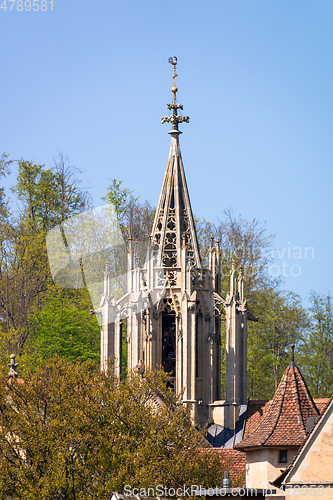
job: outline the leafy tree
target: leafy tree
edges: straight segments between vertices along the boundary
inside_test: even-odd
[[[25,224],[21,223],[16,226],[8,226],[8,237],[6,241],[6,245],[2,249],[2,257],[0,271],[0,280],[2,285],[0,293],[0,316],[5,324],[8,331],[12,328],[21,332],[20,341],[20,348],[22,348],[27,338],[27,319],[29,314],[35,306],[40,307],[42,302],[42,298],[51,284],[45,245],[44,235],[41,233],[33,234],[29,232]]]
[[[19,173],[17,183],[12,189],[19,200],[23,202],[23,212],[25,216],[25,220],[29,225],[29,229],[36,233],[41,228],[45,229],[54,225],[53,214],[55,210],[57,202],[56,183],[53,175],[50,169],[45,170],[44,166],[35,164],[27,161],[19,161]]]
[[[82,170],[69,164],[69,159],[60,152],[58,157],[54,162],[53,173],[56,180],[58,195],[58,217],[61,222],[68,218],[80,213],[89,208],[91,208],[91,197],[88,191],[82,189],[78,176],[82,174]]]
[[[166,375],[161,373],[146,373],[144,377],[133,374],[122,382],[97,370],[89,363],[70,364],[59,358],[53,358],[50,362],[35,372],[25,371],[24,381],[0,379],[0,481],[2,498],[28,499],[107,499],[112,491],[124,491],[125,484],[140,488],[155,487],[160,484],[172,487],[195,484],[201,484],[209,487],[221,484],[222,473],[228,465],[202,447],[204,443],[201,436],[189,423],[188,411],[166,386]]]
[[[58,292],[56,296],[50,296],[45,300],[41,311],[37,311],[29,317],[29,325],[30,337],[27,345],[32,363],[47,359],[57,355],[73,362],[80,360],[95,360],[98,364],[100,357],[100,329],[95,317],[90,314],[89,307],[90,301],[86,290],[71,290],[65,289]]]
[[[62,156],[53,170],[23,160],[19,162],[19,172],[16,184],[12,190],[22,204],[21,210],[18,216],[7,217],[2,223],[2,234],[0,248],[0,323],[9,335],[12,330],[16,331],[18,342],[16,352],[21,354],[29,335],[29,316],[34,312],[42,309],[44,300],[50,293],[57,294],[56,290],[52,282],[47,257],[45,239],[47,231],[54,225],[63,221],[65,217],[77,214],[87,207],[87,196],[80,188],[74,177],[74,171]],[[2,172],[9,166],[6,157],[2,161]]]
[[[259,322],[249,322],[248,355],[248,388],[250,396],[259,399],[269,399],[274,393],[279,383],[283,373],[290,360],[290,345],[300,345],[305,331],[308,325],[308,314],[302,306],[300,297],[291,292],[285,294],[278,290],[269,290],[265,289],[257,291],[255,295],[256,299],[251,305],[251,309],[255,315],[259,317]]]
[[[305,376],[311,393],[314,397],[331,397],[333,390],[333,309],[332,298],[329,294],[327,296],[312,292],[310,298],[311,302],[310,313],[310,324],[305,336],[304,342],[300,350],[300,362],[304,376]]]
[[[114,206],[116,214],[119,222],[124,228],[126,219],[126,213],[128,210],[130,205],[138,201],[138,197],[134,197],[133,191],[126,188],[121,187],[123,181],[119,181],[116,179],[112,179],[111,183],[108,189],[106,196],[101,199],[111,204]]]
[[[155,212],[155,210],[146,200],[143,204],[139,201],[139,197],[135,197],[132,190],[128,190],[127,188],[122,188],[122,182],[115,179],[113,179],[106,196],[101,199],[113,205],[126,242],[127,243],[130,236],[133,240],[146,241],[151,232]]]
[[[4,187],[0,187],[0,222],[1,226],[3,225],[4,221],[7,221],[9,213],[8,210],[8,204],[5,193],[5,189]],[[12,162],[12,160],[8,160],[8,155],[5,153],[3,153],[0,159],[0,179],[7,176],[10,172],[10,165]],[[2,230],[1,232],[0,234],[2,234]]]
[[[235,217],[231,209],[223,211],[223,216],[216,225],[204,220],[197,220],[197,230],[200,247],[204,265],[208,266],[208,253],[210,246],[210,240],[211,236],[220,241],[222,272],[222,290],[229,291],[229,272],[233,261],[236,269],[242,268],[246,283],[246,291],[248,300],[251,300],[250,295],[259,289],[266,288],[277,288],[279,284],[278,280],[271,277],[267,271],[270,260],[270,251],[274,236],[267,234],[266,226],[256,219],[248,221],[241,216]]]
[[[80,189],[79,183],[75,176],[78,170],[69,165],[68,160],[61,153],[59,159],[55,161],[55,165],[53,169],[45,169],[45,165],[37,165],[32,162],[22,160],[19,163],[19,172],[16,185],[12,189],[17,198],[23,202],[23,215],[25,220],[33,231],[47,230],[62,222],[67,218],[82,212],[90,207],[90,198],[87,192]]]
[[[5,310],[1,315],[1,308],[4,304],[4,291],[8,285],[8,278],[6,279],[4,275],[4,269],[6,269],[6,261],[11,252],[11,249],[8,241],[11,234],[11,230],[9,206],[4,187],[0,187],[0,327],[5,327],[10,322]],[[0,159],[0,179],[6,177],[10,172],[10,165],[12,161],[8,159],[8,155],[4,152]]]

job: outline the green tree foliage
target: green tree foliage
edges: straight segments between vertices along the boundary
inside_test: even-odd
[[[0,316],[9,331],[10,327],[22,332],[19,345],[21,350],[27,338],[27,324],[28,316],[32,311],[35,306],[41,307],[43,297],[51,284],[45,245],[45,239],[43,233],[32,233],[27,230],[27,226],[21,222],[16,225],[12,225],[8,227],[8,236],[6,241],[6,245],[2,250],[2,258],[0,272],[0,279],[2,285],[0,295],[0,303],[1,307]]]
[[[43,166],[34,164],[23,160],[19,162],[19,170],[16,185],[11,189],[21,203],[20,214],[10,216],[6,213],[6,218],[1,220],[0,271],[0,325],[2,329],[2,339],[7,332],[9,344],[13,337],[12,333],[14,330],[17,341],[15,352],[19,354],[23,353],[29,334],[30,316],[43,309],[45,299],[51,295],[57,296],[57,290],[52,281],[47,256],[45,240],[47,232],[53,225],[60,223],[67,217],[77,214],[88,207],[88,195],[80,187],[74,176],[75,171],[61,155],[53,169],[47,169]],[[9,160],[4,155],[1,164],[1,173],[8,171]],[[1,192],[1,202],[4,207],[4,192]]]
[[[248,299],[250,300],[250,295],[259,289],[268,288],[277,288],[279,284],[278,280],[271,277],[267,271],[268,264],[270,263],[270,252],[274,236],[267,234],[266,226],[256,219],[248,221],[241,216],[235,217],[230,209],[223,212],[223,216],[216,225],[201,219],[197,223],[197,229],[203,261],[206,266],[208,265],[208,254],[211,236],[220,241],[222,273],[222,290],[229,290],[229,272],[233,261],[236,269],[242,268],[246,283],[246,291]]]
[[[19,172],[16,185],[12,189],[17,198],[23,202],[23,214],[25,222],[29,225],[33,232],[38,232],[49,229],[62,222],[67,218],[82,212],[88,208],[90,203],[89,195],[81,189],[75,175],[78,170],[69,165],[68,160],[61,153],[53,169],[45,169],[45,165],[37,165],[27,161],[19,161]]]
[[[30,336],[27,345],[30,357],[30,363],[35,365],[38,361],[50,358],[56,355],[63,357],[73,362],[90,359],[99,362],[100,354],[100,329],[95,317],[90,312],[87,306],[89,303],[89,298],[86,290],[72,290],[64,289],[55,296],[48,297],[44,302],[42,310],[38,311],[29,317],[29,326]]]
[[[7,201],[4,187],[0,187],[0,223],[2,227],[4,220],[5,222],[8,218],[9,213],[8,212],[8,203]],[[10,160],[8,160],[8,155],[5,153],[3,153],[0,159],[0,179],[7,176],[10,172],[10,164],[13,162]],[[0,235],[2,235],[2,231],[1,230]]]
[[[142,378],[134,374],[122,382],[97,370],[89,363],[70,364],[59,358],[54,359],[34,373],[27,371],[23,381],[0,378],[0,487],[3,500],[12,498],[28,500],[49,499],[108,499],[112,491],[124,491],[125,485],[141,488],[155,487],[159,484],[172,487],[195,484],[201,484],[210,487],[221,484],[221,479],[228,464],[222,463],[218,456],[203,448],[197,449],[205,444],[201,436],[190,424],[187,410],[165,385],[166,377],[161,373],[148,373]]]
[[[7,198],[4,187],[0,187],[0,328],[5,327],[8,323],[8,314],[6,315],[4,292],[8,283],[8,277],[7,280],[4,272],[6,268],[6,260],[10,254],[10,246],[8,242],[11,233],[10,216]],[[10,172],[10,161],[7,154],[3,153],[0,160],[0,179],[6,177]]]
[[[142,241],[146,241],[151,232],[155,211],[155,209],[146,201],[143,203],[139,201],[139,197],[135,197],[132,191],[122,187],[122,181],[118,181],[114,178],[108,189],[107,193],[103,200],[113,205],[126,243],[128,242],[128,238],[132,237],[133,240]]]
[[[333,390],[333,308],[332,297],[312,292],[310,298],[311,302],[310,313],[310,323],[300,350],[300,363],[302,367],[303,374],[307,381],[311,394],[315,397],[331,397]]]
[[[283,373],[290,360],[290,349],[292,344],[299,345],[309,322],[307,312],[302,306],[300,297],[290,292],[285,294],[279,290],[265,289],[261,291],[257,290],[255,295],[256,301],[250,304],[251,310],[259,318],[259,322],[248,322],[249,335],[248,340],[248,388],[249,396],[258,399],[268,399],[272,397],[279,383]]]

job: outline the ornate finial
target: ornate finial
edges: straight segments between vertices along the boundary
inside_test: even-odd
[[[294,363],[294,356],[295,344],[292,344],[291,347],[291,362]]]
[[[234,294],[236,294],[236,280],[235,263],[234,258],[232,258],[232,264],[230,272],[230,293],[233,297]]]
[[[189,123],[189,116],[177,116],[178,109],[183,110],[183,105],[176,103],[176,93],[178,90],[175,83],[175,79],[178,75],[177,76],[176,71],[177,57],[171,58],[170,56],[169,61],[174,67],[174,73],[172,77],[174,80],[174,85],[171,91],[173,92],[174,96],[173,104],[167,104],[167,108],[173,111],[173,114],[170,116],[161,118],[161,124],[168,122],[172,124],[172,130],[168,133],[175,134],[179,135],[181,133],[178,129],[178,124],[184,122]]]
[[[174,73],[172,77],[174,81],[174,85],[172,89],[171,90],[174,94],[174,105],[176,102],[176,94],[178,90],[178,89],[176,86],[175,78],[178,76],[176,73],[177,58],[175,55],[174,60],[171,56],[168,61],[168,62],[172,64],[174,67]]]
[[[11,354],[10,358],[10,362],[8,365],[10,368],[10,372],[9,370],[8,376],[11,378],[16,377],[14,378],[18,377],[17,369],[18,365],[19,364],[15,362],[15,354]]]

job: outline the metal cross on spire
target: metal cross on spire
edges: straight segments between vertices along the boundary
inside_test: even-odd
[[[183,110],[183,105],[176,103],[176,94],[178,90],[175,80],[178,75],[176,74],[177,57],[171,58],[170,56],[169,61],[173,65],[174,69],[174,73],[172,77],[174,81],[174,84],[171,90],[174,95],[172,104],[167,104],[167,108],[173,112],[171,116],[161,118],[161,124],[168,122],[172,124],[172,129],[169,133],[173,133],[175,132],[179,134],[182,133],[178,129],[178,124],[184,122],[189,123],[189,116],[179,116],[177,113],[178,109]]]

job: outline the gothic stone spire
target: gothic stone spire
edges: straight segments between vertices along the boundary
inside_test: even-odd
[[[220,398],[220,318],[215,317],[213,292],[219,292],[220,268],[219,249],[211,250],[211,269],[202,269],[196,233],[179,145],[179,123],[188,122],[189,118],[178,115],[183,106],[176,102],[176,73],[174,70],[173,103],[168,105],[170,116],[162,118],[162,123],[169,122],[172,126],[170,151],[146,260],[143,269],[135,261],[135,244],[129,243],[127,293],[113,305],[108,301],[102,302],[102,341],[101,368],[106,371],[108,358],[114,358],[113,372],[119,376],[121,369],[123,330],[121,324],[121,315],[127,315],[127,370],[154,370],[161,365],[171,376],[171,381],[177,393],[182,393],[183,402],[189,405],[192,416],[200,423],[206,423],[209,417],[209,405]],[[176,70],[176,57],[170,61]]]
[[[201,267],[201,261],[193,217],[179,144],[179,136],[182,132],[178,130],[178,124],[184,122],[189,123],[189,117],[178,115],[178,110],[182,110],[183,106],[176,102],[176,93],[178,89],[175,85],[177,59],[175,57],[173,62],[171,58],[169,60],[174,67],[174,87],[171,89],[174,94],[174,102],[166,106],[173,114],[161,119],[162,123],[172,123],[172,129],[168,132],[171,136],[171,143],[168,161],[152,231],[152,242],[159,247],[162,257],[162,263],[165,268],[180,267],[180,249],[185,245],[187,249],[187,259],[190,264],[197,268]]]

